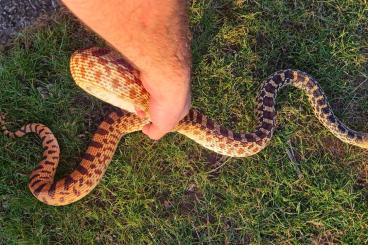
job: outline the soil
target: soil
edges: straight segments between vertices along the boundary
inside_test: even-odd
[[[8,43],[12,38],[16,36],[18,32],[31,25],[40,17],[46,15],[50,15],[58,9],[59,5],[58,0],[0,0],[0,45],[4,45]]]

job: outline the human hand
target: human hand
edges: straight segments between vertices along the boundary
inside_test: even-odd
[[[134,1],[126,0],[112,0],[108,1],[92,0],[87,1],[81,0],[63,0],[64,4],[72,11],[87,25],[107,41],[129,60],[140,72],[140,78],[146,90],[150,93],[149,112],[151,123],[143,128],[143,132],[153,139],[158,139],[173,129],[178,122],[186,115],[190,107],[190,81],[191,59],[188,18],[186,10],[186,1],[178,0],[138,0]],[[139,116],[143,116],[141,111],[137,111]]]
[[[173,71],[165,71],[158,74],[154,71],[142,72],[140,77],[144,86],[150,95],[149,107],[149,111],[148,111],[151,123],[145,126],[142,131],[152,139],[157,140],[167,133],[171,131],[177,124],[188,112],[190,108],[190,74],[187,74],[180,77],[175,75]],[[137,112],[138,116],[145,117],[144,113],[138,109]]]

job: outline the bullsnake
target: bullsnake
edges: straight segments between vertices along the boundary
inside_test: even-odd
[[[128,133],[141,130],[143,126],[149,122],[149,118],[142,119],[135,115],[135,106],[147,113],[148,107],[149,95],[138,78],[138,72],[134,69],[115,52],[109,49],[95,47],[76,51],[72,56],[70,62],[71,74],[77,85],[89,93],[117,107],[125,109],[112,112],[105,117],[94,134],[81,162],[73,172],[58,180],[53,180],[59,160],[60,149],[57,140],[49,128],[42,124],[36,123],[27,124],[14,133],[5,128],[5,120],[3,114],[0,118],[0,123],[5,135],[13,138],[22,136],[28,133],[36,133],[41,139],[44,149],[43,158],[30,175],[29,188],[36,198],[48,205],[66,205],[76,201],[87,195],[101,180],[122,136]],[[334,115],[320,86],[315,79],[302,71],[287,69],[275,73],[266,79],[262,86],[258,97],[256,110],[258,125],[254,131],[249,133],[237,133],[223,127],[197,110],[192,108],[187,115],[179,123],[174,130],[190,138],[201,145],[217,153],[233,157],[247,157],[257,153],[266,147],[272,137],[275,127],[276,112],[275,107],[277,92],[286,85],[292,85],[305,92],[316,116],[319,120],[331,133],[344,142],[364,148],[368,148],[368,134],[351,130],[346,126]]]

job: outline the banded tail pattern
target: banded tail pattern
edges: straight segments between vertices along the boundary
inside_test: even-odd
[[[105,172],[107,167],[111,161],[117,146],[122,136],[127,133],[139,130],[148,122],[140,119],[135,115],[118,110],[107,115],[100,125],[93,136],[91,141],[79,164],[74,171],[58,180],[54,180],[55,173],[59,162],[60,149],[56,138],[49,128],[42,124],[36,123],[31,123],[23,126],[15,132],[9,131],[5,125],[5,119],[4,115],[0,115],[0,126],[6,136],[13,138],[21,137],[29,133],[35,133],[41,140],[44,149],[43,158],[35,169],[31,172],[28,186],[33,195],[39,200],[46,204],[56,206],[69,204],[78,200],[85,196],[94,189],[101,179]],[[128,127],[128,125],[136,125],[133,127]]]

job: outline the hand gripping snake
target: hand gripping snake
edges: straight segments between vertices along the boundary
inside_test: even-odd
[[[44,148],[43,159],[31,173],[29,181],[29,187],[33,195],[38,199],[48,205],[66,205],[76,201],[87,195],[100,181],[113,156],[121,137],[128,133],[141,130],[143,126],[149,122],[149,118],[142,119],[134,114],[136,106],[148,114],[148,107],[149,95],[138,78],[138,73],[115,52],[109,49],[95,47],[76,51],[72,56],[70,62],[71,74],[77,85],[89,93],[104,101],[122,109],[108,114],[98,127],[80,163],[73,172],[57,180],[53,180],[59,160],[60,149],[57,140],[49,128],[42,124],[36,123],[27,124],[14,133],[5,128],[4,116],[0,116],[0,124],[5,135],[13,138],[22,136],[28,133],[36,133],[41,139]],[[351,130],[346,126],[334,115],[320,86],[315,79],[303,72],[296,70],[287,69],[273,74],[264,81],[257,99],[257,105],[256,112],[258,125],[254,131],[249,133],[237,133],[223,127],[193,108],[189,112],[179,123],[174,130],[190,138],[201,145],[217,153],[233,157],[246,157],[257,153],[266,147],[271,139],[275,129],[276,117],[275,107],[277,92],[286,85],[292,85],[305,92],[316,116],[319,120],[331,133],[344,142],[364,148],[368,148],[368,134]]]

